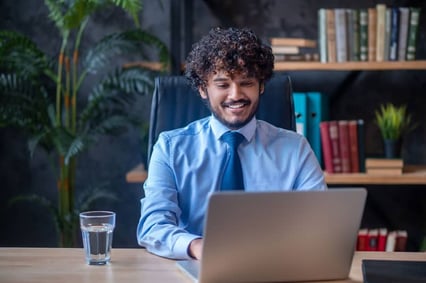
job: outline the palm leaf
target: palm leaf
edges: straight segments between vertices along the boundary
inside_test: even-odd
[[[37,47],[35,43],[25,36],[17,32],[9,31],[0,31],[0,66],[3,70],[13,72],[25,77],[35,77],[45,73],[45,70],[52,67],[52,60],[48,59],[44,53]]]
[[[141,94],[150,93],[153,88],[152,77],[153,73],[139,68],[130,68],[128,69],[117,69],[114,74],[108,76],[94,88],[92,92],[89,96],[88,103],[82,112],[79,118],[79,126],[82,130],[83,126],[91,124],[89,128],[93,128],[93,125],[97,125],[105,118],[114,114],[121,113],[126,114],[125,109],[126,105],[134,101],[134,94]]]
[[[97,200],[102,199],[118,200],[117,196],[113,193],[106,189],[107,184],[101,184],[99,186],[87,189],[80,195],[77,201],[77,206],[79,211],[86,211],[90,209],[92,204]],[[75,212],[78,214],[78,211]]]
[[[124,10],[131,15],[137,27],[141,26],[140,25],[138,18],[138,15],[139,13],[142,9],[142,1],[138,0],[112,0],[112,1],[115,5],[120,7]]]

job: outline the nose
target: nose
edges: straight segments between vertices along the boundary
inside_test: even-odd
[[[234,83],[232,83],[229,90],[228,98],[235,100],[237,100],[244,96],[241,88],[238,84]]]

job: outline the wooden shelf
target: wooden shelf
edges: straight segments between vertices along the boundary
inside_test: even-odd
[[[325,174],[325,177],[327,184],[332,185],[386,185],[402,184],[409,185],[426,185],[426,166],[420,166],[408,165],[404,167],[404,173],[401,175],[374,175],[362,173],[338,174]],[[140,164],[126,174],[126,181],[129,183],[143,183],[147,177],[147,172],[145,169],[143,164]]]
[[[126,181],[129,183],[142,183],[146,180],[147,176],[147,172],[143,164],[140,164],[138,165],[126,174]]]
[[[323,70],[338,71],[365,70],[369,71],[382,70],[426,70],[426,59],[421,61],[396,61],[374,62],[355,62],[333,63],[309,62],[275,62],[275,71],[294,71]]]
[[[410,165],[406,165],[404,168],[404,173],[401,175],[375,175],[363,173],[333,174],[325,174],[325,177],[327,184],[332,185],[397,185],[401,184],[406,185],[426,185],[426,166]]]

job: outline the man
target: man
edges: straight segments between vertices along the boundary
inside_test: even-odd
[[[233,189],[243,189],[247,191],[272,190],[325,190],[326,186],[322,171],[311,148],[304,137],[294,132],[278,128],[268,123],[256,119],[255,115],[266,81],[272,77],[274,58],[270,47],[263,44],[252,31],[245,29],[225,29],[215,28],[198,42],[188,56],[186,64],[186,75],[193,87],[197,89],[211,111],[211,116],[194,122],[183,128],[161,133],[154,147],[149,166],[149,175],[144,185],[145,197],[141,201],[141,216],[137,230],[138,243],[149,251],[158,255],[176,259],[201,258],[203,225],[209,195],[230,185],[226,182],[240,182]],[[229,131],[238,133],[239,145],[229,145],[225,137]],[[238,164],[237,168],[234,173],[228,173],[230,164]]]

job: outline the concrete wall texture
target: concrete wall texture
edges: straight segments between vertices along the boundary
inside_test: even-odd
[[[426,102],[426,71],[393,71],[302,71],[287,72],[292,78],[294,91],[319,91],[330,97],[330,119],[365,119],[367,134],[366,152],[368,156],[380,156],[383,152],[379,131],[373,121],[375,110],[383,101],[406,105],[420,125],[405,138],[403,150],[403,158],[407,164],[426,164],[426,113],[424,109]],[[8,200],[14,196],[29,193],[36,193],[56,202],[56,183],[54,167],[45,152],[37,150],[33,159],[29,157],[25,136],[18,130],[11,128],[0,128],[0,223],[1,227],[0,246],[56,246],[56,235],[49,214],[42,208],[34,204],[24,203],[8,206]],[[244,0],[232,1],[206,0],[194,2],[193,39],[197,40],[215,26],[234,26],[251,28],[265,40],[275,36],[317,38],[317,9],[322,8],[368,8],[380,3],[398,6],[417,6],[422,7],[417,48],[418,59],[426,59],[426,1],[342,1],[332,0],[312,1]],[[135,229],[139,216],[139,200],[143,195],[142,185],[125,183],[125,173],[142,161],[140,135],[136,128],[118,137],[106,137],[101,139],[98,144],[79,156],[77,176],[77,195],[90,187],[104,184],[119,196],[119,201],[98,201],[93,208],[117,211],[117,226],[114,236],[114,247],[136,247]],[[386,187],[375,186],[369,189],[369,202],[363,222],[365,226],[385,226],[391,229],[408,229],[414,240],[409,240],[410,248],[416,249],[421,239],[426,233],[426,226],[415,219],[424,219],[426,215],[424,186],[400,187],[396,186]],[[48,19],[44,1],[4,0],[0,2],[0,29],[13,29],[30,36],[43,50],[53,55],[57,53],[60,45],[56,28]],[[170,45],[170,5],[172,0],[157,1],[143,1],[144,10],[141,16],[142,26]],[[90,21],[83,46],[92,43],[105,34],[125,29],[131,25],[131,19],[119,11],[111,9],[95,17]],[[144,119],[149,120],[150,95],[138,99],[134,107]],[[182,59],[187,55],[182,52]]]

